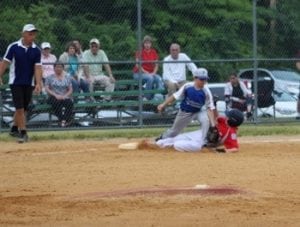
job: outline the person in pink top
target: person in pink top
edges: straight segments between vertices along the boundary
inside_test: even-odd
[[[51,46],[49,42],[43,42],[41,45],[42,53],[41,58],[43,74],[42,73],[43,78],[43,82],[45,82],[45,79],[49,76],[54,74],[54,69],[53,65],[57,60],[56,56],[52,54],[51,53]]]
[[[141,75],[142,83],[146,85],[145,86],[145,90],[149,90],[156,89],[163,90],[164,88],[164,84],[163,84],[161,76],[157,74],[158,70],[158,63],[152,62],[142,62],[145,61],[158,61],[159,57],[156,50],[152,47],[152,39],[150,36],[146,35],[143,40],[143,45],[142,52],[137,51],[135,55],[135,56],[137,63],[140,59],[142,61],[141,68],[141,73],[139,73],[139,68],[138,63],[134,66],[133,71],[133,78],[137,80],[138,80]],[[154,94],[145,94],[145,99],[149,100],[153,98]]]

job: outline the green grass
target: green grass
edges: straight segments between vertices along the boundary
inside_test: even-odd
[[[166,128],[127,128],[125,129],[108,129],[90,130],[86,130],[54,131],[30,131],[29,133],[31,141],[54,140],[77,139],[93,139],[102,140],[112,138],[142,138],[155,137],[161,134]],[[274,135],[300,135],[300,125],[293,123],[284,123],[286,124],[266,125],[242,125],[239,129],[239,136],[251,136]],[[6,133],[0,133],[0,141],[10,141],[13,139]],[[199,128],[194,126],[187,128],[187,132]]]

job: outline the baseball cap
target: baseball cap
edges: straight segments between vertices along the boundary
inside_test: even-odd
[[[32,24],[27,24],[25,25],[24,26],[22,32],[27,32],[38,31],[38,29]]]
[[[43,42],[41,45],[41,47],[42,49],[51,48],[51,46],[49,42]]]
[[[92,38],[90,41],[90,44],[95,43],[98,45],[100,45],[100,41],[96,38]]]
[[[152,42],[152,38],[148,35],[146,35],[143,39],[143,43],[149,41],[147,42]]]
[[[193,73],[193,77],[196,78],[202,79],[206,80],[209,79],[208,75],[208,71],[204,68],[197,68]]]

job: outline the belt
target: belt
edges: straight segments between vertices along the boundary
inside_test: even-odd
[[[187,113],[196,113],[200,111],[201,110],[195,111],[197,112],[187,111],[180,108],[181,111]]]

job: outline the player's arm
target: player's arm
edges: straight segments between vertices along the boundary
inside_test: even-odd
[[[211,127],[215,127],[216,125],[216,117],[217,113],[215,108],[213,109],[208,108],[207,111],[208,116],[210,123]]]
[[[35,77],[35,84],[36,82],[35,87],[35,93],[39,94],[41,92],[42,88],[42,65],[40,64],[36,64],[34,69]]]
[[[105,66],[104,67],[109,76],[110,81],[111,83],[115,83],[116,80],[115,79],[112,72],[110,65],[107,63],[103,65]]]
[[[162,77],[164,81],[166,80],[170,80],[171,76],[170,69],[170,64],[168,63],[163,63],[163,73]],[[165,61],[167,61],[166,57],[164,60]]]
[[[4,84],[3,83],[2,79],[3,75],[7,68],[9,64],[10,63],[4,60],[3,59],[0,63],[0,85]]]
[[[193,73],[197,68],[198,67],[194,64],[196,63],[191,62],[191,60],[186,54],[182,54],[182,57],[183,55],[185,59],[183,59],[189,62],[187,63],[186,64],[186,65],[189,70],[189,71]]]
[[[206,92],[207,97],[206,98],[207,112],[211,127],[215,127],[216,125],[216,118],[217,116],[215,108],[216,110],[216,108],[214,104],[214,102],[212,94],[210,90],[207,86],[205,86]]]
[[[157,107],[158,111],[160,112],[168,105],[172,103],[176,100],[180,99],[183,96],[186,86],[189,86],[189,83],[188,83],[184,85],[178,90],[178,91],[174,93],[170,96],[162,103]]]
[[[239,149],[237,148],[225,148],[224,146],[220,146],[215,149],[216,152],[225,153],[235,153],[239,151]]]
[[[175,95],[172,95],[168,97],[164,102],[159,105],[158,106],[157,108],[160,113],[168,104],[169,104],[175,101],[176,100],[174,96]]]

